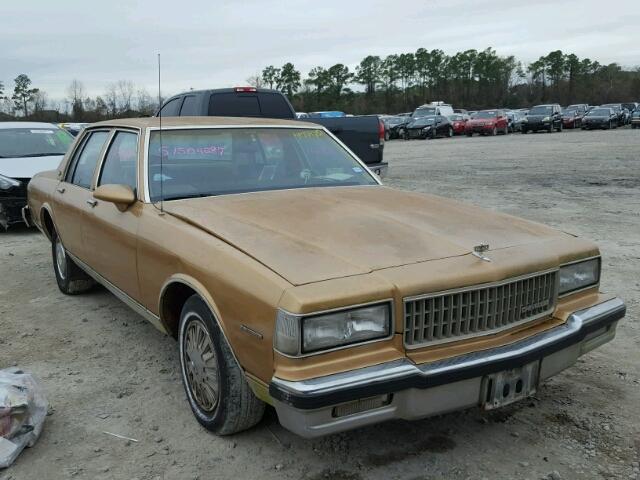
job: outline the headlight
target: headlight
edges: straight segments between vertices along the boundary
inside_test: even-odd
[[[319,314],[313,314],[306,316],[292,314],[279,309],[277,316],[274,343],[275,350],[288,355],[298,355],[321,351],[377,339],[382,339],[391,336],[391,308],[389,303],[385,303]]]
[[[548,117],[544,117],[543,120],[543,122],[548,122],[550,121],[550,117],[546,116]]]
[[[17,180],[1,175],[0,176],[0,190],[7,190],[11,188],[18,187],[21,185],[21,182]]]
[[[600,274],[600,257],[592,259],[568,264],[560,267],[560,276],[559,294],[561,295],[575,291],[590,286],[595,285],[599,282]]]

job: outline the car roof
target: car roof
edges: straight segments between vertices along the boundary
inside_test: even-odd
[[[292,120],[286,120],[258,117],[226,117],[204,116],[200,117],[194,116],[186,116],[182,117],[162,117],[162,127],[188,127],[193,126],[197,127],[208,126],[273,126],[310,127],[323,128],[322,126],[308,122],[304,122]],[[160,124],[160,117],[144,117],[140,118],[119,119],[99,122],[90,125],[88,128],[104,127],[129,127],[142,129],[149,128],[158,128]]]
[[[52,123],[40,122],[28,122],[0,122],[0,129],[17,129],[22,128],[26,129],[33,128],[60,128]]]

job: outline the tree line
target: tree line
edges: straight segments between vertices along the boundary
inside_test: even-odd
[[[640,101],[640,68],[625,71],[617,62],[606,65],[557,50],[552,52],[527,65],[512,56],[499,56],[492,47],[480,51],[473,49],[449,55],[438,49],[431,50],[420,48],[412,53],[393,54],[383,57],[373,55],[365,56],[353,70],[341,63],[328,67],[318,66],[311,69],[304,80],[290,61],[278,69],[272,65],[264,68],[260,77],[254,77],[256,84],[278,89],[289,95],[297,111],[341,110],[356,114],[409,111],[425,102],[443,100],[457,107],[472,109],[503,107],[519,108],[539,103],[557,102],[563,105],[578,103],[600,104],[610,102]]]
[[[473,49],[449,55],[438,49],[420,48],[412,53],[393,54],[383,57],[368,54],[355,68],[339,63],[329,67],[317,66],[311,69],[304,78],[290,61],[280,67],[268,66],[246,81],[251,85],[281,90],[289,97],[297,111],[341,110],[352,114],[393,113],[411,111],[418,105],[431,101],[443,100],[459,108],[476,109],[502,107],[518,108],[540,103],[587,103],[597,105],[602,103],[640,101],[640,68],[624,69],[618,63],[605,64],[556,50],[527,65],[512,56],[499,56],[492,47],[481,51]],[[24,73],[14,79],[12,92],[0,81],[0,116],[11,118],[18,116],[35,120],[92,122],[112,118],[152,115],[158,109],[158,101],[143,88],[136,87],[131,81],[121,80],[109,84],[103,94],[90,98],[80,80],[72,80],[62,101],[51,101],[44,90],[33,87],[31,79]]]
[[[0,81],[0,119],[23,118],[42,121],[57,122],[71,121],[80,122],[94,122],[107,119],[146,116],[152,116],[158,108],[158,99],[153,97],[143,88],[136,87],[133,82],[126,80],[121,80],[108,84],[103,94],[92,97],[87,94],[84,84],[78,80],[72,80],[66,90],[66,97],[61,100],[50,100],[44,90],[32,87],[32,80],[25,74],[20,74],[14,80],[13,92],[9,92],[2,81]]]

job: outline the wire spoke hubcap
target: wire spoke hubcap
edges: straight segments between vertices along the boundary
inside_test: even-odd
[[[59,275],[63,280],[66,279],[66,253],[64,248],[59,238],[56,238],[55,250],[56,254],[56,266]]]
[[[190,391],[201,409],[207,412],[213,411],[217,406],[219,395],[219,386],[218,365],[211,337],[203,321],[198,316],[192,316],[185,331],[183,354],[183,360],[185,367],[186,377]]]

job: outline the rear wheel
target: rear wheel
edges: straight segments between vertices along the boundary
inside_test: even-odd
[[[91,289],[95,285],[95,281],[76,265],[68,255],[64,246],[55,230],[52,231],[52,255],[54,271],[57,284],[61,292],[68,295],[73,295],[83,293]]]
[[[207,305],[199,295],[193,295],[186,301],[181,313],[179,333],[179,344],[182,379],[190,406],[198,422],[207,429],[219,435],[233,434],[252,427],[260,421],[266,405],[254,395],[233,355],[232,351]]]

